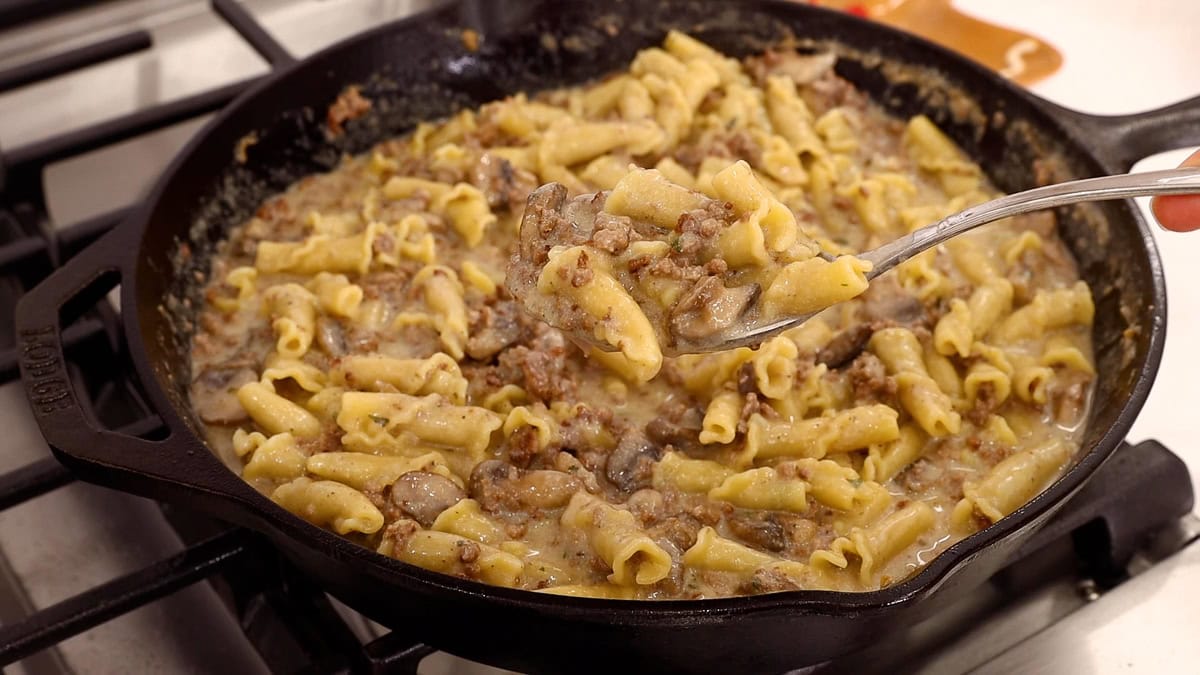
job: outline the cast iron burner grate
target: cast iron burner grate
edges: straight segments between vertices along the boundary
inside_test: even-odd
[[[434,649],[394,631],[364,645],[321,589],[305,579],[256,533],[163,506],[164,512],[187,546],[181,553],[88,590],[0,628],[0,668],[197,582],[209,581],[234,614],[247,637],[274,673],[337,672],[415,673],[419,662]],[[17,379],[19,352],[11,316],[22,293],[125,218],[127,207],[58,229],[50,226],[42,178],[44,168],[53,163],[220,109],[254,82],[248,79],[32,144],[0,152],[0,356],[0,384]],[[1157,442],[1122,446],[1054,520],[1020,551],[1013,562],[1053,548],[1069,549],[1075,572],[1104,588],[1123,582],[1130,558],[1153,537],[1192,510],[1193,495],[1185,463]],[[151,436],[162,427],[145,403],[126,356],[117,312],[104,299],[68,324],[63,334],[70,371],[82,400],[99,423],[132,435]],[[150,35],[137,31],[0,73],[1,91],[151,47]],[[47,453],[45,458],[0,477],[0,509],[7,509],[72,482],[74,478]],[[211,0],[213,9],[275,68],[294,60],[235,0]],[[810,670],[832,672],[882,666],[884,657],[866,653]],[[1011,567],[992,580],[1010,591],[1019,585]]]

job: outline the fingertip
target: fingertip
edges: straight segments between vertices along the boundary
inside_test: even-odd
[[[1200,195],[1180,195],[1178,196],[1162,196],[1153,198],[1150,203],[1151,212],[1161,227],[1166,230],[1176,232],[1189,232],[1200,229]],[[1200,149],[1187,157],[1179,166],[1183,167],[1200,167]]]
[[[1157,197],[1151,200],[1151,210],[1155,218],[1164,229],[1176,232],[1189,232],[1200,229],[1200,196],[1179,196]]]

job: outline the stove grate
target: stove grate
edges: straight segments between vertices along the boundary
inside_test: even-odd
[[[72,50],[0,72],[0,93],[28,84],[60,75],[105,61],[148,49],[153,45],[151,36],[147,31],[139,30],[106,39]]]

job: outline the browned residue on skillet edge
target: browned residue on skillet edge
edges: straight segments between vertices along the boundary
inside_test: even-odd
[[[362,85],[352,84],[345,87],[339,96],[328,107],[326,117],[326,125],[330,137],[336,137],[344,134],[344,126],[347,122],[358,119],[368,114],[373,106],[371,100],[362,96]]]

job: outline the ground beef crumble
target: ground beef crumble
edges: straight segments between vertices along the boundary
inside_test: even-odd
[[[847,370],[847,375],[852,388],[854,399],[857,405],[862,405],[870,403],[888,403],[894,405],[897,388],[895,379],[887,375],[886,368],[877,356],[869,352],[864,352],[855,359]]]

